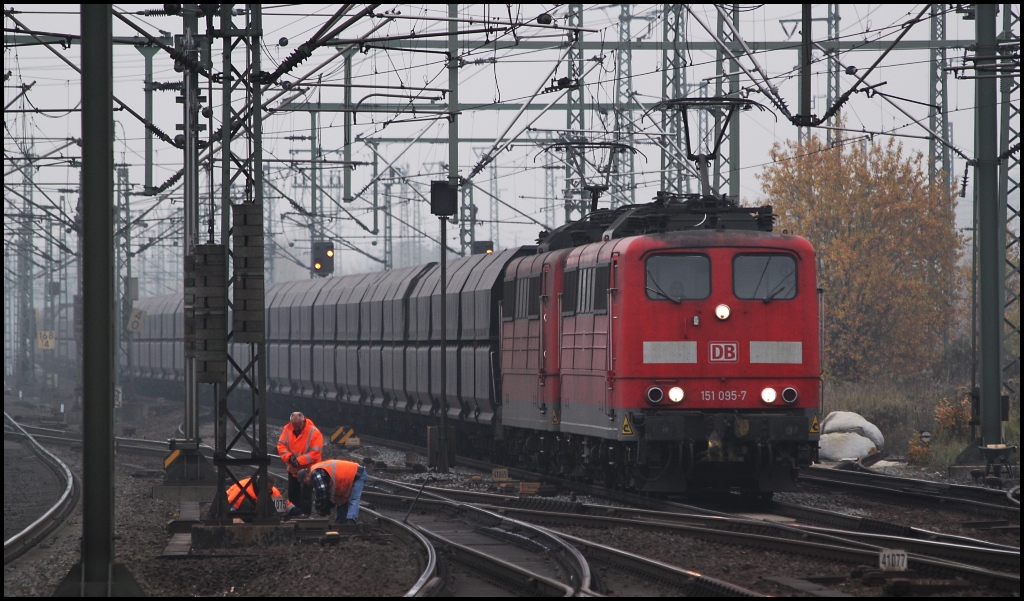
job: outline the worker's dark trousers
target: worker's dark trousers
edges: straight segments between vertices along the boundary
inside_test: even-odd
[[[289,473],[288,482],[288,499],[306,515],[310,515],[312,508],[312,486],[303,486],[295,475]]]

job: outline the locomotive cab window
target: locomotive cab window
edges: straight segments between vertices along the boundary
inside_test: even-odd
[[[647,298],[654,300],[670,300],[678,303],[684,300],[699,300],[707,298],[710,293],[710,260],[704,255],[657,255],[649,258],[646,264],[645,286]]]
[[[734,258],[733,271],[734,294],[738,299],[761,300],[768,302],[772,300],[784,300],[796,298],[797,292],[796,262],[792,256],[777,254],[764,254],[762,255],[741,255]]]

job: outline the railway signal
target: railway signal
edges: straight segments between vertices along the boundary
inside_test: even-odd
[[[314,242],[312,252],[312,268],[315,274],[322,276],[332,275],[334,271],[334,264],[335,250],[333,242],[325,241],[321,242]]]
[[[471,247],[471,254],[475,255],[480,254],[491,254],[494,252],[493,245],[493,241],[473,241]]]

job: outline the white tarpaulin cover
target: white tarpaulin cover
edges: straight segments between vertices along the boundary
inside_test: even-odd
[[[821,434],[836,433],[856,433],[870,440],[876,449],[881,450],[884,446],[884,437],[878,428],[857,413],[844,411],[836,411],[828,414],[821,425]],[[852,457],[851,454],[845,457]]]
[[[824,461],[838,461],[844,459],[861,459],[876,450],[872,440],[853,432],[835,432],[821,435],[819,443],[819,458]]]

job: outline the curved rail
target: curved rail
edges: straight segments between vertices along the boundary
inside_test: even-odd
[[[846,562],[871,564],[883,548],[899,548],[909,550],[911,566],[922,572],[949,575],[977,582],[990,583],[1004,591],[1019,592],[1019,576],[1011,573],[1019,563],[1019,550],[1001,549],[810,527],[785,525],[735,516],[714,516],[694,514],[674,514],[624,508],[605,507],[555,501],[535,505],[563,505],[558,508],[517,508],[513,499],[508,503],[482,507],[502,515],[535,524],[638,528],[659,531],[671,530],[693,537],[724,544],[739,544],[786,552],[800,552]],[[477,504],[494,495],[451,491],[464,498],[477,496]],[[424,504],[439,502],[431,499],[419,501]]]
[[[697,573],[585,539],[559,532],[558,535],[582,551],[585,557],[592,557],[597,561],[619,567],[624,570],[643,575],[651,579],[664,582],[685,592],[685,597],[762,597],[763,595],[736,585]]]
[[[406,593],[404,597],[413,597],[434,596],[439,593],[444,584],[442,579],[438,576],[438,565],[436,551],[433,545],[416,529],[404,523],[381,514],[367,507],[361,507],[362,511],[374,517],[384,529],[389,531],[397,537],[402,539],[411,546],[416,545],[422,547],[423,551],[419,556],[422,560],[420,577]]]
[[[421,507],[443,505],[459,511],[467,519],[480,522],[497,537],[507,539],[512,545],[527,544],[531,547],[544,547],[546,553],[555,559],[569,579],[571,587],[528,571],[450,540],[438,534],[430,532],[422,525],[416,525],[427,537],[436,540],[455,553],[461,561],[483,571],[495,568],[506,574],[514,574],[532,587],[531,594],[540,595],[570,596],[575,593],[592,594],[591,583],[592,577],[588,563],[578,549],[567,543],[557,534],[530,524],[475,506],[455,501],[438,494],[429,492],[421,495],[419,502]],[[417,502],[401,493],[418,495],[417,488],[402,483],[380,478],[370,478],[376,482],[401,492],[396,499],[411,511]],[[385,502],[390,495],[364,488],[364,499],[378,498]],[[518,532],[531,533],[528,538]]]
[[[43,447],[10,416],[5,411],[4,419],[30,442],[30,448],[65,484],[64,490],[58,501],[40,517],[23,530],[4,542],[4,557],[5,565],[26,552],[39,542],[61,523],[77,502],[79,488],[75,486],[73,475],[68,467],[59,459]]]

